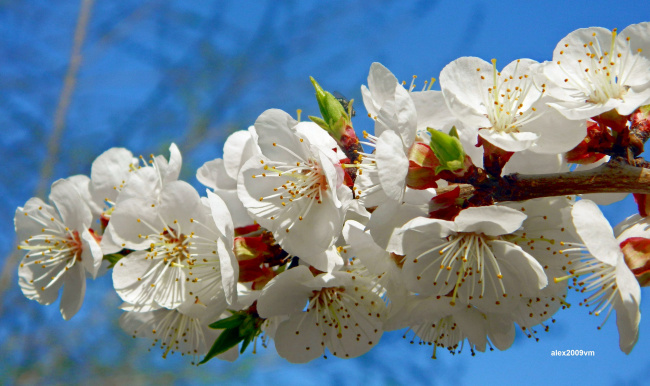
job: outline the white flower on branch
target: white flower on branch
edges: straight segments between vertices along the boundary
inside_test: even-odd
[[[274,336],[275,346],[279,355],[293,363],[306,363],[323,354],[326,347],[335,357],[352,358],[364,354],[377,344],[383,333],[382,323],[386,306],[380,295],[380,289],[372,279],[355,270],[319,274],[315,276],[306,266],[299,266],[282,273],[267,284],[259,298],[257,308],[260,316],[264,318],[280,317],[289,318],[279,324]]]
[[[485,312],[502,312],[510,310],[518,304],[520,296],[534,296],[547,285],[547,278],[540,264],[529,254],[505,237],[520,228],[527,215],[507,207],[491,206],[464,209],[453,222],[419,217],[412,220],[401,228],[403,246],[405,258],[403,268],[406,285],[412,292],[428,295],[444,296],[450,294],[449,303],[454,305],[458,297],[463,303],[473,305]]]
[[[586,126],[584,122],[569,121],[549,109],[544,102],[545,85],[537,62],[526,58],[514,61],[498,72],[495,59],[491,64],[474,57],[462,57],[447,65],[440,74],[440,85],[450,110],[464,125],[463,129],[475,132],[488,142],[506,151],[516,152],[528,149],[540,153],[559,153],[567,151],[576,146],[586,136]]]
[[[333,252],[334,243],[338,237],[352,196],[351,191],[344,183],[344,174],[339,157],[344,157],[341,151],[334,152],[338,145],[320,127],[312,123],[298,123],[286,113],[280,110],[267,110],[257,120],[255,124],[261,156],[252,158],[242,166],[238,182],[238,196],[253,218],[262,226],[272,232],[275,239],[282,248],[292,255],[298,256],[322,271],[331,271],[334,266],[343,264],[342,258]]]
[[[584,244],[572,243],[564,243],[565,249],[561,252],[567,257],[566,265],[569,275],[554,279],[558,280],[573,279],[573,285],[581,287],[580,292],[591,292],[590,296],[583,301],[583,305],[595,308],[590,312],[597,316],[606,311],[604,324],[610,316],[612,309],[616,310],[617,323],[619,334],[619,346],[622,351],[629,354],[638,340],[638,327],[640,320],[640,314],[639,307],[641,299],[641,293],[639,284],[625,262],[625,256],[618,241],[614,236],[611,226],[601,212],[596,204],[588,200],[581,200],[573,206],[572,215],[576,230]]]
[[[92,213],[80,196],[73,182],[66,180],[59,180],[52,185],[50,199],[54,207],[47,204],[38,198],[32,198],[22,207],[17,209],[14,220],[17,235],[21,241],[18,249],[26,252],[19,266],[19,284],[24,295],[42,304],[49,305],[57,299],[59,291],[63,286],[63,293],[60,304],[60,310],[63,318],[69,320],[77,313],[83,302],[86,286],[86,271],[95,279],[99,270],[103,256],[97,239],[91,227]]]
[[[119,321],[120,327],[135,338],[141,337],[153,340],[152,347],[158,346],[163,352],[162,357],[166,358],[168,354],[178,352],[182,355],[193,357],[193,364],[198,363],[197,358],[207,353],[211,343],[220,336],[220,331],[209,328],[208,325],[216,320],[220,316],[216,309],[200,304],[188,303],[174,310],[162,309],[146,312],[139,312],[129,311],[122,314]],[[238,357],[238,351],[234,348],[218,356],[222,360],[235,361]]]
[[[131,304],[133,310],[144,312],[164,308],[174,309],[186,302],[208,302],[217,298],[221,300],[212,306],[225,310],[228,297],[231,302],[235,287],[233,278],[236,268],[232,267],[234,259],[232,248],[232,227],[225,204],[221,204],[221,224],[216,224],[194,189],[184,181],[174,181],[165,185],[158,200],[147,198],[135,198],[122,202],[115,211],[111,220],[124,243],[122,247],[136,250],[120,260],[113,269],[113,280],[116,291],[124,301]],[[224,278],[220,277],[223,264],[229,274]],[[221,280],[230,283],[231,288],[225,290]],[[203,287],[209,284],[209,292]],[[192,270],[197,267],[197,276]]]
[[[650,23],[646,22],[627,27],[619,35],[616,30],[612,31],[599,27],[579,29],[570,33],[557,44],[553,54],[553,61],[544,64],[544,73],[552,82],[547,89],[549,93],[561,101],[549,104],[571,120],[583,120],[615,109],[620,115],[629,115],[640,106],[650,103],[650,56]]]

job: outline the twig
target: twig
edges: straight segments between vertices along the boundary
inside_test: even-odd
[[[64,83],[54,117],[54,127],[47,146],[47,155],[43,162],[40,174],[40,179],[39,184],[36,190],[36,196],[43,197],[49,185],[53,172],[55,163],[59,153],[60,142],[65,128],[65,120],[75,86],[77,74],[81,63],[81,50],[86,34],[87,27],[91,12],[94,0],[81,0],[81,7],[74,34],[74,42],[67,71],[64,79]],[[17,240],[14,244],[13,252],[6,258],[0,276],[0,297],[6,291],[10,284],[11,273],[13,272],[18,261],[18,257],[16,252]],[[0,314],[2,314],[2,305],[0,302]]]
[[[536,198],[545,197],[594,193],[637,193],[650,194],[650,169],[633,166],[617,160],[613,160],[592,170],[573,172],[533,175],[513,174],[505,176],[499,179],[486,181],[484,185],[474,186],[467,184],[460,184],[460,197],[484,203],[510,201],[522,201]],[[437,189],[437,194],[442,194],[453,189],[458,185],[452,185],[448,187]]]

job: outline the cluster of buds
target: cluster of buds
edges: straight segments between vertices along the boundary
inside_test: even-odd
[[[420,343],[450,352],[509,349],[518,329],[534,340],[553,323],[557,311],[569,307],[568,290],[576,290],[594,315],[616,313],[621,350],[629,354],[638,339],[641,287],[650,284],[650,169],[640,156],[650,133],[650,22],[628,26],[620,33],[599,28],[579,29],[561,40],[548,63],[519,59],[498,70],[496,63],[466,56],[450,63],[440,71],[440,91],[404,85],[379,62],[371,65],[367,86],[362,86],[363,102],[375,129],[359,138],[353,128],[354,104],[326,91],[312,78],[321,115],[301,122],[282,110],[267,110],[246,130],[235,132],[225,142],[222,158],[205,163],[197,172],[197,180],[207,188],[204,195],[178,177],[182,162],[180,151],[172,144],[169,157],[134,158],[129,149],[111,148],[94,161],[90,176],[74,176],[53,183],[49,204],[35,197],[16,210],[15,225],[23,255],[19,270],[19,284],[25,296],[46,305],[56,301],[63,286],[59,309],[66,320],[74,316],[83,303],[87,274],[94,278],[111,271],[115,290],[124,302],[120,325],[129,335],[152,339],[165,353],[180,352],[201,364],[215,357],[233,361],[253,343],[273,341],[279,355],[298,364],[329,354],[345,359],[363,355],[376,345],[385,331],[407,328]],[[633,192],[640,211],[613,228],[597,207],[620,199]],[[610,179],[602,189],[590,182]]]

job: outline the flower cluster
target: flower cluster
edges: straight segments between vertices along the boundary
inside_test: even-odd
[[[178,178],[182,162],[180,151],[172,144],[169,156],[134,157],[126,148],[111,148],[93,162],[90,176],[75,176],[53,183],[48,204],[34,197],[16,211],[15,224],[23,256],[19,270],[19,284],[26,297],[51,305],[64,287],[59,306],[64,320],[73,317],[83,304],[87,273],[94,278],[110,271],[115,290],[123,301],[120,326],[134,337],[149,337],[164,353],[177,352],[207,361],[214,357],[232,361],[252,343],[273,341],[278,354],[291,362],[304,363],[328,353],[341,358],[360,357],[378,343],[384,331],[406,328],[413,341],[432,346],[434,359],[439,348],[454,352],[510,348],[518,328],[534,339],[553,322],[556,312],[569,306],[568,289],[584,293],[581,303],[595,315],[616,313],[621,350],[629,354],[638,339],[640,287],[650,284],[650,237],[648,163],[639,156],[650,133],[650,23],[640,23],[619,32],[596,28],[575,30],[559,42],[549,62],[518,59],[499,70],[495,62],[467,56],[450,63],[440,71],[440,91],[406,86],[379,62],[371,65],[367,86],[362,86],[363,103],[374,124],[374,134],[364,133],[360,139],[354,131],[352,102],[335,97],[313,80],[321,116],[303,122],[280,110],[267,110],[246,130],[235,132],[224,143],[223,158],[207,162],[197,172],[197,180],[207,188],[205,195]],[[634,192],[640,211],[612,229],[598,207]],[[626,170],[641,182],[635,185],[624,179]]]

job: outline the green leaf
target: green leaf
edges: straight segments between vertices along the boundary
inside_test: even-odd
[[[223,353],[227,351],[238,344],[243,340],[239,333],[239,328],[237,327],[235,328],[229,328],[224,330],[215,341],[211,348],[202,361],[198,363],[199,365],[203,364],[207,362],[214,357]]]
[[[449,135],[455,137],[455,138],[459,138],[459,133],[458,135],[457,128],[455,126],[451,126],[453,127],[450,129]]]
[[[229,329],[237,327],[238,328],[246,319],[246,314],[237,313],[227,318],[221,319],[209,325],[210,328],[215,329]]]
[[[313,116],[309,116],[309,119],[320,126],[322,128],[327,131],[329,128],[329,127],[326,122],[322,119],[318,117]]]
[[[246,351],[245,350],[250,343],[254,337],[256,335],[249,335],[244,337],[242,345],[240,350],[240,354],[242,354]]]
[[[104,254],[103,259],[109,261],[110,265],[107,267],[110,269],[114,268],[115,264],[121,259],[125,256],[120,253],[119,252],[117,253],[105,255]]]

